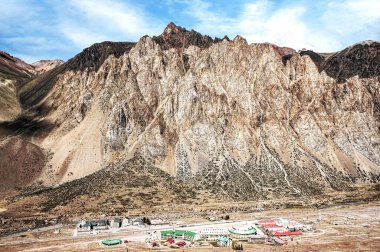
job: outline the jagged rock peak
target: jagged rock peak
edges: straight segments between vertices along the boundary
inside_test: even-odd
[[[182,27],[178,26],[171,22],[166,27],[161,35],[153,37],[153,40],[160,45],[162,49],[166,50],[172,48],[186,48],[192,45],[197,46],[204,49],[210,47],[212,44],[223,41],[219,38],[212,39],[210,36],[200,34],[199,32],[193,30],[189,31]],[[226,35],[223,39],[229,40]]]
[[[357,75],[361,78],[368,78],[378,76],[380,76],[380,43],[376,41],[369,40],[360,42],[348,47],[341,51],[336,53],[330,57],[326,60],[325,69],[326,73],[330,76],[336,79],[340,82],[342,82],[351,77]]]
[[[237,35],[233,40],[234,44],[235,43],[241,44],[248,45],[247,40],[243,37],[239,35]]]
[[[289,55],[293,55],[296,51],[295,49],[288,47],[281,47],[271,43],[267,43],[270,45],[282,56]]]
[[[102,64],[109,55],[114,55],[115,57],[119,57],[130,50],[136,43],[132,42],[117,42],[105,41],[100,43],[96,43],[85,49],[67,62],[68,68],[72,70],[85,70],[85,69],[97,71]]]

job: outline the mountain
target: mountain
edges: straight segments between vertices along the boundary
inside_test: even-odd
[[[36,114],[30,111],[20,98],[20,93],[31,80],[38,77],[40,73],[52,70],[63,62],[58,60],[50,61],[45,60],[35,65],[31,65],[5,52],[0,51],[0,147],[0,183],[2,188],[21,186],[31,183],[40,174],[46,163],[46,158],[44,150],[23,137],[19,137],[20,134],[32,133],[37,129],[45,128],[43,122],[40,122]]]
[[[32,66],[34,66],[34,70],[39,74],[44,73],[53,69],[63,64],[65,62],[62,60],[57,59],[55,60],[40,60],[36,62],[32,63]]]
[[[31,160],[35,157],[45,157],[29,164],[33,172],[20,168],[21,178],[29,174],[27,182],[19,178],[10,184],[38,188],[59,188],[53,190],[78,191],[79,185],[90,185],[89,176],[97,176],[110,167],[128,167],[139,157],[153,169],[160,168],[166,180],[216,194],[225,199],[244,200],[308,196],[349,189],[356,183],[371,183],[379,181],[380,167],[380,133],[379,104],[380,100],[379,41],[366,41],[332,54],[322,54],[306,50],[298,52],[292,49],[271,44],[248,44],[244,38],[238,36],[232,40],[226,37],[222,39],[205,36],[195,31],[190,31],[170,23],[161,35],[153,37],[144,36],[137,43],[107,42],[95,44],[60,66],[30,79],[19,90],[20,100],[29,116],[1,128],[13,137],[1,143],[21,147],[14,152],[26,153],[21,160]],[[7,177],[13,171],[1,169]],[[32,154],[34,146],[39,154]],[[100,187],[103,180],[95,180]]]
[[[10,55],[5,52],[0,51],[0,112],[0,123],[5,121],[9,121],[14,119],[18,117],[22,110],[17,95],[17,88],[20,84],[23,81],[34,75],[34,68],[21,60]]]

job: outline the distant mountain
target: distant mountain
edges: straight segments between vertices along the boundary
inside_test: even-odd
[[[126,167],[140,157],[148,169],[160,169],[166,180],[175,183],[179,181],[194,188],[214,193],[227,200],[238,199],[248,200],[316,195],[339,190],[348,190],[354,183],[371,183],[379,181],[380,167],[380,100],[379,43],[375,41],[359,43],[336,53],[323,54],[307,50],[297,52],[291,48],[281,47],[271,44],[249,44],[240,35],[232,40],[212,38],[170,23],[160,36],[145,36],[136,43],[118,42],[106,42],[94,44],[65,63],[49,71],[27,80],[18,91],[23,110],[28,112],[26,116],[2,127],[6,139],[10,134],[15,140],[3,140],[4,146],[30,144],[41,149],[46,162],[30,162],[33,171],[28,180],[16,180],[12,183],[19,186],[48,187],[62,185],[64,192],[72,190],[77,191],[84,185],[91,187],[89,178],[96,178],[108,166],[116,167],[112,176],[117,176],[117,167]],[[55,201],[49,211],[59,206],[60,202]],[[29,172],[20,168],[22,178]],[[102,186],[102,179],[96,179],[97,185]],[[26,160],[37,155],[22,156]],[[22,147],[14,152],[24,152]],[[6,174],[12,171],[2,169]],[[62,200],[61,205],[69,204]]]
[[[65,62],[62,60],[56,59],[58,60],[42,60],[32,63],[32,67],[33,66],[35,71],[39,74],[44,73],[53,69],[63,64]]]

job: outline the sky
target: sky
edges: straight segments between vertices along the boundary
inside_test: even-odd
[[[380,40],[380,0],[278,0],[222,0],[218,1],[204,0],[93,0],[0,0],[0,49],[29,63],[42,59],[59,59],[68,60],[87,47],[95,43],[105,41],[137,41],[144,35],[160,35],[168,23],[172,22],[189,30],[193,29],[199,32],[215,37],[229,36],[232,40],[237,34],[243,36],[250,43],[268,42],[283,46],[291,47],[297,50],[304,48],[320,52],[331,52],[340,50],[352,44],[365,40]]]

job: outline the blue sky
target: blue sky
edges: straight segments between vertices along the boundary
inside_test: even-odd
[[[0,0],[0,7],[2,14],[0,18],[0,50],[5,51],[30,63],[42,59],[60,59],[67,60],[87,47],[94,43],[104,41],[136,41],[144,35],[159,35],[170,21],[189,29],[194,29],[207,35],[222,37],[227,34],[231,39],[239,34],[246,38],[249,43],[260,42],[270,42],[282,46],[287,46],[297,49],[306,48],[321,52],[327,52],[336,51],[359,41],[371,39],[380,41],[380,0],[345,0],[341,1],[325,0],[302,0],[298,1],[286,0],[275,1],[267,0],[223,0],[219,1],[203,0],[146,0],[142,1],[116,0]]]

